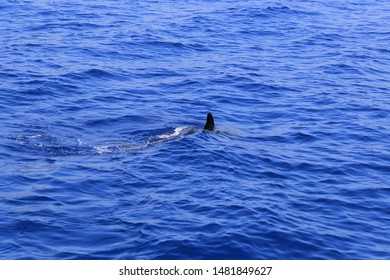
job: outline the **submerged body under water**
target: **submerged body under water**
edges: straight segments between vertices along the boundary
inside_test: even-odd
[[[75,1],[5,1],[0,8],[0,168],[0,258],[5,259],[390,259],[390,175],[389,111],[390,37],[389,1],[210,1],[192,0],[181,3],[146,1]],[[213,111],[216,128],[215,132],[203,130],[206,114]]]

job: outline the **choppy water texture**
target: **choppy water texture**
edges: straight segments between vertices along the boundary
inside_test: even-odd
[[[390,259],[390,148],[389,144],[390,80],[390,2],[373,0],[223,1],[88,1],[0,1],[0,258],[5,259]],[[208,111],[214,112],[217,129],[214,133],[201,131]]]

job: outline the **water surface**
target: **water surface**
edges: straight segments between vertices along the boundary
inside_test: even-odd
[[[388,1],[358,0],[310,1],[201,1],[72,1],[0,1],[0,224],[0,258],[5,259],[390,259],[390,164],[389,118],[390,106],[390,5]],[[208,111],[214,112],[217,129],[214,133],[201,131]]]

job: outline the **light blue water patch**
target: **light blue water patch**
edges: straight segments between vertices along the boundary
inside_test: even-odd
[[[390,5],[388,1],[303,1],[182,1],[58,1],[2,1],[0,8],[0,230],[0,255],[2,259],[389,259],[390,206],[390,143],[389,139],[390,87]],[[202,131],[208,111],[215,116],[216,132]]]

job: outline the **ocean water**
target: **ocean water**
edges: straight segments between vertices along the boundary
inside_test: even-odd
[[[0,7],[0,259],[390,259],[390,2],[374,0],[216,1],[209,0],[161,1],[80,1],[3,1]],[[208,111],[214,114],[216,129],[213,133],[202,130]]]

